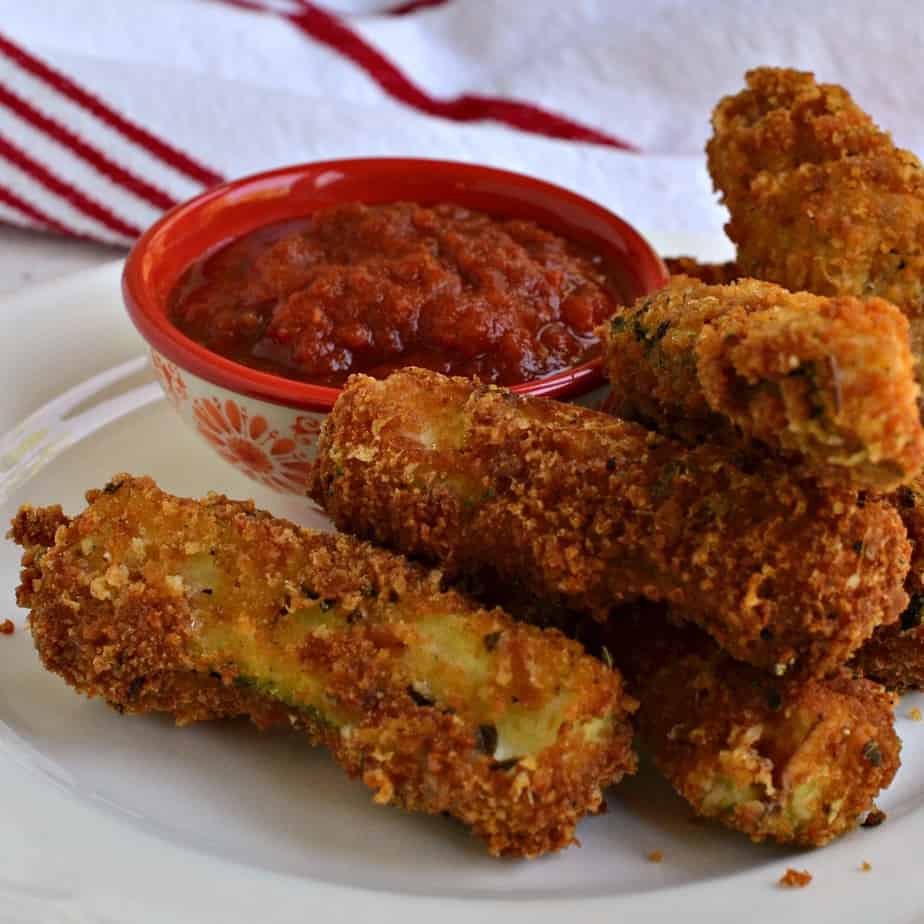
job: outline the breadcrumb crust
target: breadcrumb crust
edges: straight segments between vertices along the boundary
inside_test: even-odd
[[[440,565],[452,576],[489,571],[501,579],[521,584],[537,598],[605,618],[614,605],[642,597],[669,602],[675,612],[707,629],[732,655],[775,672],[796,665],[821,674],[843,663],[879,626],[893,623],[908,601],[902,588],[910,551],[902,522],[892,505],[845,488],[821,487],[769,461],[751,473],[730,463],[722,450],[708,446],[686,448],[629,423],[580,407],[531,398],[418,369],[405,369],[381,381],[354,375],[325,422],[311,494],[342,529]]]
[[[900,742],[894,730],[894,696],[882,687],[843,668],[825,678],[773,677],[731,658],[697,628],[672,625],[663,610],[648,605],[624,612],[601,631],[616,664],[625,674],[641,703],[636,719],[642,743],[666,778],[697,814],[747,834],[754,841],[772,840],[782,844],[821,846],[857,826],[873,806],[874,797],[890,784],[900,764]]]
[[[637,705],[623,690],[620,677],[559,633],[514,623],[504,611],[481,609],[457,593],[440,589],[441,576],[346,536],[314,533],[217,494],[197,502],[165,494],[149,479],[118,475],[101,491],[88,492],[88,508],[71,521],[57,508],[22,508],[13,523],[12,538],[25,547],[18,603],[30,609],[29,625],[42,662],[83,694],[101,697],[123,713],[170,712],[179,724],[244,714],[261,727],[287,723],[328,747],[343,768],[375,791],[375,801],[429,813],[449,813],[469,825],[495,855],[532,857],[573,844],[578,819],[604,809],[603,788],[636,769],[628,716]],[[501,729],[555,720],[550,742],[535,753],[504,760],[494,757]],[[430,650],[426,630],[456,627],[451,640],[470,653],[481,674],[472,678]]]
[[[607,409],[614,415],[644,422],[658,430],[691,442],[709,440],[731,446],[751,439],[802,464],[814,476],[880,491],[891,491],[916,476],[924,463],[924,436],[917,404],[919,395],[906,318],[892,305],[878,298],[823,297],[789,292],[773,284],[744,279],[727,286],[707,285],[688,277],[673,277],[669,286],[621,311],[599,331],[605,343],[606,369],[613,391]]]
[[[720,101],[713,114],[713,135],[706,147],[709,170],[731,217],[725,229],[737,248],[737,264],[742,274],[821,295],[879,296],[897,305],[911,319],[913,352],[920,357],[924,330],[924,170],[914,154],[895,147],[890,135],[878,128],[841,86],[817,83],[811,73],[775,68],[760,68],[747,72],[745,89]]]

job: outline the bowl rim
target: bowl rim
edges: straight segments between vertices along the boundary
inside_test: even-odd
[[[143,269],[149,255],[163,237],[205,211],[214,213],[214,204],[247,188],[292,182],[311,173],[334,171],[423,171],[447,180],[447,201],[454,200],[450,180],[489,178],[531,193],[536,201],[543,199],[546,204],[569,206],[607,225],[627,250],[627,262],[646,292],[652,292],[666,284],[669,274],[659,255],[639,231],[627,221],[596,202],[559,185],[524,174],[490,166],[440,159],[404,157],[362,157],[305,162],[239,177],[206,190],[170,209],[149,227],[130,249],[122,274],[122,295],[130,319],[151,348],[186,372],[229,391],[277,405],[323,413],[330,410],[343,389],[303,382],[248,367],[214,352],[183,334],[171,321],[145,283]],[[602,355],[545,377],[510,386],[510,390],[521,395],[559,397],[584,395],[603,384]],[[188,262],[186,266],[236,239],[234,235],[221,239]]]

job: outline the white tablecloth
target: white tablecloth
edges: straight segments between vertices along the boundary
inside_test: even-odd
[[[194,193],[209,181],[302,160],[365,154],[431,155],[491,163],[545,177],[596,198],[648,232],[667,229],[719,234],[725,217],[712,192],[702,156],[710,109],[721,95],[740,89],[745,69],[768,62],[815,70],[820,79],[844,83],[902,145],[924,152],[924,70],[919,65],[924,36],[924,12],[916,1],[698,0],[444,0],[403,15],[371,15],[390,4],[385,0],[168,0],[0,0],[0,220],[55,233],[73,232],[124,246],[168,205]],[[31,238],[3,236],[0,289],[10,289],[24,267],[12,254],[38,252]],[[108,258],[111,252],[84,247],[58,251],[90,259]],[[613,141],[630,143],[638,153],[621,150]]]

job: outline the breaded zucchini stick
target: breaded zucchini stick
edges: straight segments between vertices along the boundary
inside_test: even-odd
[[[700,817],[710,818],[760,841],[768,839],[789,845],[820,846],[851,829],[871,809],[876,795],[890,784],[899,766],[900,743],[894,729],[893,698],[883,687],[841,668],[826,678],[774,678],[723,653],[708,636],[693,627],[674,627],[652,606],[609,622],[602,630],[607,649],[641,700],[636,722],[642,744],[672,785]]]
[[[745,279],[729,286],[710,286],[685,277],[676,277],[667,288],[624,309],[601,329],[612,393],[608,407],[615,415],[649,422],[658,430],[689,440],[716,438],[732,444],[739,435],[798,458],[812,473],[831,481],[846,481],[860,487],[889,492],[914,477],[924,464],[924,435],[917,404],[919,394],[906,317],[892,305],[880,299],[830,298],[790,292],[772,284]]]
[[[842,87],[817,83],[811,73],[762,67],[746,74],[747,89],[720,101],[713,115],[713,135],[707,146],[708,165],[714,183],[731,215],[725,230],[737,246],[737,262],[743,275],[778,283],[792,291],[803,290],[822,295],[878,296],[895,304],[910,318],[914,353],[921,357],[924,346],[924,168],[912,153],[895,147],[890,135],[877,127]]]
[[[813,74],[786,68],[760,67],[748,71],[745,76],[746,87],[737,94],[724,97],[716,106],[712,115],[713,134],[706,147],[709,170],[717,187],[729,201],[746,206],[752,183],[761,174],[781,174],[807,164],[816,164],[894,149],[890,134],[879,129],[871,117],[856,104],[846,90],[837,84],[818,84]]]
[[[924,476],[920,476],[909,485],[903,487],[887,498],[894,504],[904,523],[912,546],[911,563],[905,585],[910,602],[897,623],[877,630],[870,639],[856,654],[852,666],[868,676],[899,692],[924,688]]]
[[[374,801],[429,813],[448,813],[470,826],[495,855],[532,857],[573,844],[578,819],[603,807],[602,789],[636,768],[627,714],[637,705],[623,691],[620,677],[558,633],[516,623],[501,610],[480,609],[459,594],[440,590],[440,576],[349,537],[315,533],[215,494],[196,502],[162,493],[150,479],[119,475],[102,490],[88,493],[89,508],[71,521],[54,508],[20,510],[11,536],[26,548],[18,603],[30,609],[30,629],[43,664],[84,694],[102,697],[123,713],[169,712],[181,723],[244,714],[263,727],[283,720],[330,748],[340,765],[375,791]]]
[[[381,381],[354,375],[324,424],[311,494],[343,529],[443,565],[451,575],[484,571],[518,583],[535,596],[604,618],[614,605],[641,597],[669,601],[680,614],[707,629],[728,651],[743,660],[782,673],[798,660],[808,671],[823,672],[845,661],[879,625],[893,623],[908,601],[901,587],[908,567],[909,545],[899,516],[887,502],[863,499],[847,488],[822,488],[769,461],[753,474],[734,467],[715,446],[687,448],[631,424],[588,409],[544,399],[518,397],[509,391],[410,368]]]

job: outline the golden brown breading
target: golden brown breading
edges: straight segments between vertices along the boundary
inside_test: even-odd
[[[42,546],[49,547],[54,545],[55,537],[58,528],[69,523],[69,518],[65,516],[60,505],[56,505],[42,508],[35,508],[30,505],[23,505],[18,511],[11,524],[10,536],[15,536],[18,543],[23,546]]]
[[[375,791],[375,801],[429,813],[447,812],[471,827],[495,854],[531,857],[570,845],[579,819],[604,807],[602,789],[636,768],[627,715],[637,704],[623,692],[620,676],[556,632],[518,624],[502,611],[481,609],[457,593],[440,590],[441,576],[348,537],[311,532],[215,494],[198,502],[166,495],[149,479],[119,475],[102,491],[88,493],[89,508],[69,522],[56,510],[23,510],[14,522],[13,538],[26,546],[18,601],[31,609],[30,628],[43,663],[87,696],[101,696],[123,713],[170,712],[180,723],[245,714],[262,727],[285,721],[331,749],[341,766]],[[50,548],[48,525],[58,523]]]
[[[730,658],[697,628],[672,626],[657,607],[648,606],[610,621],[601,633],[614,662],[623,669],[640,701],[637,722],[641,741],[678,793],[690,803],[696,813],[745,833],[757,842],[768,839],[787,844],[820,846],[856,826],[880,790],[888,786],[899,766],[900,743],[894,729],[893,698],[884,688],[843,668],[827,678],[775,678]]]
[[[725,229],[737,246],[737,262],[743,274],[783,285],[792,291],[803,290],[822,295],[878,296],[896,304],[912,321],[912,346],[920,356],[924,325],[924,171],[915,155],[895,147],[890,136],[878,128],[841,87],[816,84],[810,73],[764,68],[747,73],[748,89],[719,103],[713,117],[714,134],[707,147],[710,173],[732,217]]]
[[[919,390],[909,343],[908,322],[898,309],[881,299],[831,298],[789,292],[773,284],[744,279],[729,286],[709,286],[687,277],[674,277],[668,287],[625,308],[601,329],[612,392],[607,409],[618,416],[645,421],[660,431],[694,442],[707,438],[734,444],[739,436],[760,441],[772,450],[795,456],[814,475],[886,492],[915,477],[924,463],[924,436],[917,404]]]
[[[685,256],[663,258],[670,276],[685,276],[699,280],[709,285],[727,285],[739,279],[742,275],[736,263],[732,261],[717,264],[701,263],[694,258]]]
[[[882,683],[888,688],[900,693],[924,688],[924,627],[921,622],[924,599],[914,596],[908,609],[902,615],[901,623],[888,629],[877,630],[872,637],[857,653],[851,665],[864,675]]]
[[[897,623],[877,630],[869,641],[857,652],[852,665],[864,674],[899,692],[924,688],[924,476],[919,476],[911,485],[903,487],[889,497],[902,518],[912,547],[911,562],[905,586],[910,602]]]
[[[843,87],[831,84],[818,84],[811,73],[782,68],[762,67],[748,71],[745,76],[747,87],[736,95],[724,97],[715,108],[712,118],[713,134],[706,148],[709,171],[718,190],[728,199],[747,198],[753,180],[762,172],[779,174],[806,164],[817,164],[846,157],[891,149],[892,141],[854,101]]]
[[[823,488],[769,461],[752,474],[738,469],[715,447],[686,448],[629,423],[580,407],[543,399],[519,397],[509,391],[408,368],[381,381],[354,375],[324,424],[312,494],[341,528],[443,565],[452,574],[489,570],[504,580],[517,581],[537,597],[605,617],[613,605],[643,596],[669,602],[741,659],[781,673],[797,660],[810,671],[823,672],[845,661],[878,625],[893,623],[908,601],[902,589],[910,549],[899,515],[881,500],[860,501],[848,488]]]
[[[924,172],[916,158],[906,151],[802,167],[786,175],[760,175],[752,185],[752,203],[747,213],[737,213],[728,228],[738,245],[738,262],[749,275],[779,283],[793,290],[804,290],[826,295],[882,296],[904,310],[912,324],[913,342],[920,355],[922,312],[924,308]]]

